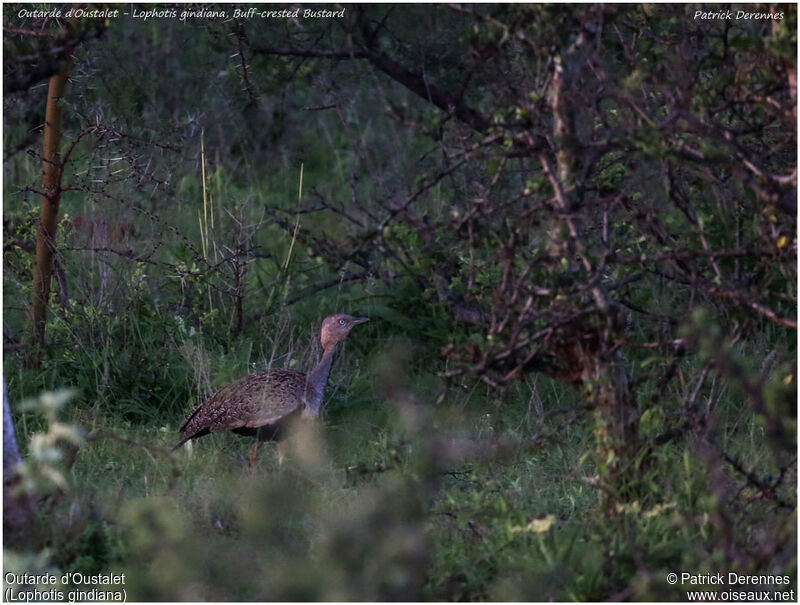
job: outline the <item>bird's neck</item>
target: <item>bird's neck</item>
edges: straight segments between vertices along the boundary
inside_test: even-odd
[[[308,374],[306,400],[308,411],[312,416],[318,416],[323,397],[324,390],[328,379],[332,363],[333,356],[336,345],[332,344],[325,349],[321,359],[314,369]]]

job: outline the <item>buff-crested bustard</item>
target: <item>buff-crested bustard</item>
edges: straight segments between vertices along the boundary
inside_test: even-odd
[[[290,369],[270,369],[247,375],[221,388],[196,407],[186,418],[179,430],[181,440],[173,449],[177,449],[187,441],[212,433],[228,431],[257,438],[250,451],[250,469],[253,470],[257,451],[261,441],[278,441],[278,462],[282,460],[281,442],[286,436],[287,427],[297,417],[318,417],[336,345],[344,341],[353,327],[369,320],[365,317],[354,317],[344,314],[335,314],[324,318],[321,328],[322,357],[314,369],[308,373]]]

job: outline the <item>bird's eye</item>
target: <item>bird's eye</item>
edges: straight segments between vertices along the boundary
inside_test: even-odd
[[[344,319],[340,319],[339,322],[340,325],[344,325],[346,323]]]

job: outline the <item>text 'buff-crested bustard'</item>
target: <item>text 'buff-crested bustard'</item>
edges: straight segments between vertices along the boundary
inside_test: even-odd
[[[369,321],[367,317],[354,317],[344,314],[335,314],[324,318],[321,328],[321,340],[323,354],[318,364],[309,374],[291,369],[270,369],[247,375],[221,388],[196,407],[186,418],[179,430],[181,440],[173,449],[177,448],[192,439],[216,432],[229,431],[257,438],[250,451],[250,468],[253,469],[259,444],[263,441],[278,441],[278,458],[282,459],[280,441],[285,438],[288,425],[297,417],[317,417],[319,413],[336,346],[345,339],[353,326]]]

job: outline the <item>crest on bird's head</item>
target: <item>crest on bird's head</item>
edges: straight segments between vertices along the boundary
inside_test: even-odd
[[[323,349],[327,350],[330,347],[346,339],[347,335],[355,325],[369,321],[368,317],[355,317],[345,314],[334,314],[325,318],[322,323],[321,332],[321,341]]]

